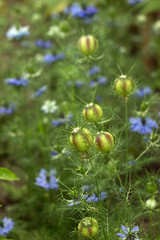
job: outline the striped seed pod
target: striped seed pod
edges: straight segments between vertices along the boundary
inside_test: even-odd
[[[95,144],[98,150],[102,152],[108,152],[113,148],[114,142],[114,138],[111,133],[107,132],[106,132],[100,131],[102,132],[97,133],[97,135],[95,139]]]
[[[83,36],[79,39],[78,44],[79,51],[85,55],[89,56],[90,55],[91,55],[96,52],[96,51],[98,47],[98,41],[94,36],[90,35],[86,36]]]
[[[96,123],[102,118],[103,112],[101,108],[98,104],[90,103],[91,104],[87,104],[84,109],[83,111],[83,115],[86,120],[90,122]]]
[[[70,143],[80,152],[86,152],[92,145],[93,141],[93,137],[88,129],[84,128],[76,127],[78,128],[74,128],[70,136]]]
[[[98,224],[96,219],[90,217],[86,217],[85,219],[84,217],[78,225],[78,231],[81,236],[88,237],[94,237],[97,233],[98,235]]]
[[[132,92],[134,88],[134,84],[133,80],[129,77],[126,76],[126,75],[122,75],[120,76],[115,80],[114,85],[115,90],[117,94],[123,97],[125,97],[129,96]]]

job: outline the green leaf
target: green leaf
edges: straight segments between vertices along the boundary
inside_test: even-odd
[[[14,173],[9,170],[5,168],[0,168],[0,180],[9,180],[7,181],[19,180],[19,179]]]

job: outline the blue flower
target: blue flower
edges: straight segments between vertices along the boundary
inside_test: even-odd
[[[94,194],[93,194],[89,197],[88,197],[86,201],[90,203],[91,202],[98,202],[98,197]],[[99,200],[102,201],[107,198],[107,193],[105,192],[101,192],[99,195]]]
[[[107,193],[105,192],[101,192],[99,198],[101,201],[102,201],[107,198]]]
[[[74,115],[70,114],[65,118],[62,118],[54,120],[53,120],[51,124],[55,127],[59,126],[60,125],[64,124],[69,121],[72,117]]]
[[[66,205],[68,206],[72,206],[76,205],[80,203],[80,201],[76,200],[71,200],[70,199],[69,204]]]
[[[7,78],[9,79],[5,79],[5,83],[7,83],[7,84],[20,87],[21,86],[27,86],[28,84],[28,79],[22,78],[17,79],[15,78]]]
[[[22,26],[18,27],[14,25],[6,32],[6,37],[9,39],[19,39],[23,37],[23,36],[27,36],[30,35],[29,28],[29,26]]]
[[[133,227],[131,230],[128,228],[122,225],[121,224],[121,228],[123,233],[117,233],[117,236],[121,238],[122,239],[136,240],[140,239],[139,238],[137,235],[138,230],[139,232],[139,227],[137,226]]]
[[[9,106],[7,107],[2,106],[4,107],[0,107],[0,115],[11,115],[15,109],[15,104],[13,103],[14,104],[9,104]]]
[[[93,66],[90,70],[89,72],[90,76],[94,75],[100,72],[100,67],[98,66]]]
[[[51,63],[55,62],[59,60],[63,60],[64,58],[64,54],[60,53],[62,54],[53,55],[55,54],[46,54],[43,58],[43,62],[46,63]]]
[[[36,185],[46,189],[46,190],[53,189],[55,190],[58,189],[58,181],[55,176],[56,172],[56,171],[52,169],[49,171],[48,171],[45,169],[41,169],[39,175],[36,179],[35,185],[36,183]]]
[[[153,120],[149,118],[135,118],[131,117],[129,120],[131,124],[130,129],[131,132],[137,132],[143,135],[147,134],[151,134],[153,130],[151,129],[155,128],[155,129],[158,127],[157,123]]]
[[[133,5],[137,3],[143,2],[145,0],[128,0],[128,3],[131,5]]]
[[[93,196],[88,197],[87,202],[90,202],[88,203],[95,201],[93,202],[98,202],[98,197],[94,194],[91,195]]]
[[[53,150],[51,152],[51,157],[53,157],[57,155],[59,153],[57,151]]]
[[[46,87],[45,85],[41,87],[34,93],[32,95],[33,99],[35,97],[40,97],[43,93],[47,91],[47,85]]]
[[[79,5],[81,4],[75,3],[74,4],[64,10],[64,13],[68,14],[72,14],[70,15],[74,18],[92,18],[98,11],[98,9],[93,6],[94,5],[88,6],[84,9]]]
[[[96,99],[98,102],[102,102],[102,97],[98,96],[96,96]]]
[[[137,89],[135,95],[135,96],[140,97],[145,97],[147,95],[151,94],[152,92],[151,88],[147,87],[143,87],[145,88]]]
[[[90,85],[91,88],[96,86],[99,85],[105,85],[107,81],[107,78],[105,77],[99,77],[95,80],[91,80]]]
[[[5,238],[10,231],[11,231],[14,226],[15,223],[13,222],[11,218],[4,217],[0,224],[0,236],[5,236]]]
[[[98,9],[93,5],[89,5],[91,6],[87,6],[85,10],[85,16],[88,17],[93,17],[98,11]]]
[[[83,86],[83,82],[82,82],[78,80],[74,81],[76,82],[69,81],[67,82],[67,86],[71,86],[75,85],[78,89],[79,88]]]
[[[44,49],[47,49],[52,47],[52,42],[50,41],[45,41],[38,39],[40,40],[36,40],[35,42],[36,46],[40,47]]]

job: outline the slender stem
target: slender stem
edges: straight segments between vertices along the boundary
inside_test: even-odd
[[[100,198],[100,194],[98,184],[97,176],[95,174],[95,180],[97,191],[98,198],[99,212],[98,210],[99,214],[99,218],[101,219],[101,215],[100,211],[101,205]],[[105,237],[106,236],[104,226],[104,224],[102,228],[104,236]],[[90,163],[92,167],[93,170],[94,168],[94,167],[91,159],[89,158]]]
[[[95,179],[97,191],[98,197],[98,203],[100,203],[100,202],[99,199],[100,201],[99,196],[99,192],[98,183],[97,176],[95,174]],[[91,159],[89,158],[90,163],[92,167],[93,170],[94,168],[94,167]]]
[[[125,108],[126,122],[126,163],[128,159],[128,98],[126,98],[125,101]]]

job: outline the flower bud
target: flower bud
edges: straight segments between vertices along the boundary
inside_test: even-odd
[[[83,109],[83,114],[84,118],[90,122],[92,122],[96,123],[102,118],[103,112],[101,108],[98,104],[91,103],[86,105],[84,111]]]
[[[122,75],[120,76],[115,80],[114,84],[115,90],[117,94],[123,97],[125,97],[129,96],[132,92],[134,88],[134,84],[133,80],[129,77],[126,76],[126,75]]]
[[[70,27],[69,22],[64,20],[60,22],[60,29],[64,32],[68,32]]]
[[[146,202],[145,206],[148,208],[152,209],[156,208],[157,204],[157,203],[155,199],[148,199]]]
[[[80,235],[87,237],[94,237],[97,233],[98,235],[98,224],[96,219],[90,217],[86,217],[85,219],[84,217],[78,225],[78,231]]]
[[[157,191],[157,187],[156,183],[152,182],[148,182],[146,185],[146,189],[148,193],[149,191],[149,193],[153,194]]]
[[[80,152],[85,152],[92,146],[93,138],[93,137],[88,129],[84,128],[76,127],[78,128],[74,128],[70,136],[70,143]]]
[[[114,138],[111,133],[107,132],[104,132],[102,131],[98,133],[97,134],[95,141],[95,144],[98,150],[102,152],[109,152],[112,148],[114,144]]]
[[[83,36],[79,39],[78,44],[79,51],[85,55],[91,55],[96,52],[96,51],[98,47],[98,40],[91,35],[87,35],[89,36]]]

